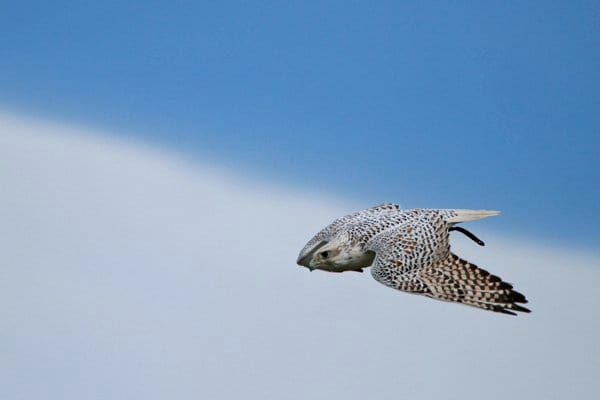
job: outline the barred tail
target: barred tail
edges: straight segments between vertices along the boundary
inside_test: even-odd
[[[440,300],[453,301],[492,311],[515,315],[514,311],[525,312],[531,311],[517,303],[526,304],[527,300],[524,295],[514,290],[511,284],[503,281],[498,277],[451,253],[449,257],[432,267],[424,276],[431,292],[431,296]]]

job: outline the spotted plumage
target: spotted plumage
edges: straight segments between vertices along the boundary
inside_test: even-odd
[[[382,204],[338,219],[315,235],[300,252],[297,263],[312,270],[317,269],[333,272],[355,271],[362,272],[363,268],[372,266],[371,273],[376,280],[385,285],[402,291],[423,295],[440,300],[456,302],[485,309],[515,315],[514,311],[530,312],[518,303],[528,303],[523,295],[513,290],[510,284],[450,252],[449,231],[458,223],[498,215],[497,211],[449,209],[423,209],[401,210],[397,204]],[[474,240],[480,240],[466,230],[460,228]]]

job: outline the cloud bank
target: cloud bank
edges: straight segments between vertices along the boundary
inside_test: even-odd
[[[452,238],[456,253],[516,284],[528,296],[533,313],[515,318],[396,292],[374,282],[368,274],[310,272],[295,265],[296,253],[315,231],[340,214],[365,206],[254,181],[138,143],[119,141],[101,132],[0,113],[0,298],[2,305],[0,332],[0,398],[93,399],[167,398],[418,399],[594,398],[600,388],[596,378],[600,367],[600,348],[597,344],[600,273],[599,255],[576,250],[551,248],[477,231],[488,245],[481,249],[457,235]]]

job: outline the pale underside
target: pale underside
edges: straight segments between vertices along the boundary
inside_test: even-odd
[[[498,215],[495,211],[475,210],[426,209],[401,210],[398,205],[384,204],[345,216],[336,220],[313,237],[301,251],[297,261],[299,265],[332,272],[359,271],[370,266],[372,275],[377,281],[392,288],[441,300],[461,303],[493,311],[511,314],[515,311],[530,312],[518,304],[528,302],[523,295],[513,290],[511,285],[451,253],[449,241],[449,231],[456,223]],[[337,254],[337,261],[324,259],[322,253],[323,248]]]

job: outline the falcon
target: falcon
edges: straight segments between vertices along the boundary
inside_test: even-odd
[[[386,286],[405,292],[427,296],[439,300],[460,303],[491,311],[514,315],[518,312],[531,312],[520,304],[528,303],[525,296],[513,289],[512,285],[450,252],[449,235],[450,231],[457,231],[466,235],[480,245],[485,244],[469,231],[456,225],[460,223],[498,215],[499,211],[455,209],[418,209],[402,210],[397,204],[381,204],[337,219],[314,236],[301,251],[296,264],[315,270],[334,272],[356,271],[363,272],[363,268],[370,267],[373,278]]]

